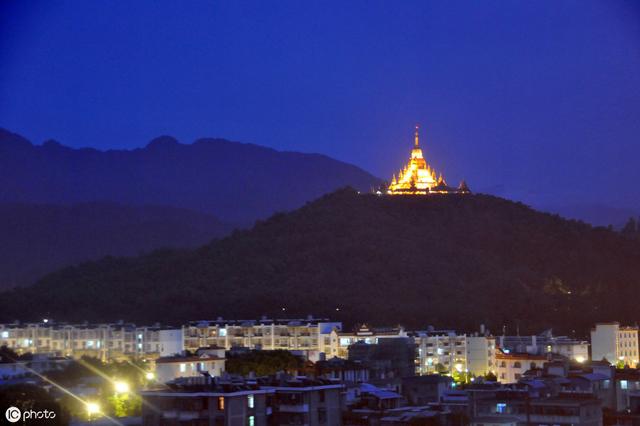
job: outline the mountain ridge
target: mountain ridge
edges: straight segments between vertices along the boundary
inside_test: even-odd
[[[170,136],[161,136],[150,141],[146,146],[129,150],[110,150],[102,151],[92,148],[71,148],[54,141],[48,141],[41,145],[34,145],[21,136],[0,128],[0,202],[14,202],[60,204],[102,201],[136,205],[166,205],[210,213],[226,222],[248,224],[279,211],[294,209],[314,198],[347,185],[366,192],[380,184],[381,180],[354,165],[336,160],[322,154],[310,154],[278,150],[254,144],[234,142],[219,138],[201,138],[190,144],[182,144]]]

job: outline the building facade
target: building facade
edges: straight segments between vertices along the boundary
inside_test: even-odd
[[[592,359],[595,361],[605,360],[612,364],[617,364],[619,363],[633,367],[637,366],[639,359],[639,330],[637,326],[622,326],[617,322],[611,322],[609,323],[598,323],[591,331],[591,339]]]
[[[495,340],[492,336],[478,335],[459,335],[453,330],[429,330],[417,332],[414,335],[418,348],[417,369],[418,374],[422,375],[438,373],[467,373],[477,376],[483,376],[491,372],[495,372],[495,355],[496,347]]]
[[[541,355],[550,353],[563,356],[567,358],[581,363],[589,360],[589,342],[564,336],[553,336],[550,330],[538,335],[522,336],[497,336],[496,340],[498,347],[514,352],[523,353],[528,353],[534,355]]]
[[[496,376],[499,382],[504,383],[515,383],[519,381],[526,371],[541,368],[548,359],[546,355],[533,355],[525,353],[506,353],[499,351],[496,355]]]
[[[127,323],[101,324],[57,324],[50,321],[44,321],[39,323],[24,323],[0,324],[0,346],[5,345],[19,353],[45,353],[78,358],[84,355],[96,357],[104,360],[131,357],[145,357],[154,358],[181,351],[183,347],[183,339],[180,329],[166,328],[158,326],[142,327]]]
[[[276,320],[264,318],[257,320],[244,320],[232,321],[220,319],[209,321],[195,321],[183,326],[184,344],[185,349],[190,350],[213,345],[228,349],[235,347],[243,347],[253,349],[273,350],[277,349],[306,352],[311,359],[318,353],[331,353],[331,331],[341,330],[342,326],[341,322],[331,322],[325,319],[317,319],[310,317],[306,319],[290,319]]]

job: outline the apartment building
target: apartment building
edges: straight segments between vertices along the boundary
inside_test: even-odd
[[[495,370],[495,339],[491,336],[458,334],[452,330],[428,330],[413,333],[418,349],[417,372],[422,375],[426,374],[464,372],[479,376],[484,375]]]
[[[112,324],[59,324],[46,320],[39,323],[24,323],[0,324],[0,346],[5,345],[20,353],[45,353],[78,358],[84,355],[97,357],[103,360],[142,356],[152,358],[171,355],[182,350],[183,346],[182,330],[157,326],[145,327],[138,327],[133,324],[120,322]]]
[[[373,328],[366,324],[363,324],[353,331],[343,331],[340,329],[336,329],[331,332],[328,351],[324,351],[328,358],[336,357],[346,359],[348,359],[350,346],[356,343],[377,344],[381,338],[387,339],[390,338],[407,338],[408,334],[402,327],[392,328]]]
[[[157,383],[167,383],[181,377],[198,377],[204,374],[214,377],[219,377],[225,372],[225,352],[224,348],[214,347],[198,349],[194,354],[179,354],[171,356],[158,358],[155,362],[155,374]]]
[[[534,355],[526,353],[509,353],[498,351],[495,356],[496,364],[496,376],[499,382],[504,383],[517,383],[526,371],[537,368],[541,368],[548,359],[546,355]]]
[[[259,320],[225,320],[221,318],[208,321],[193,321],[182,327],[185,349],[191,350],[212,345],[222,347],[228,350],[234,347],[269,350],[280,349],[304,352],[310,359],[317,359],[319,353],[331,353],[331,344],[332,332],[341,330],[343,325],[339,322],[332,322],[326,319],[318,319],[311,317],[304,319],[269,319],[264,317]]]
[[[640,359],[639,352],[639,330],[637,326],[622,326],[617,322],[612,322],[608,323],[598,323],[591,331],[591,339],[592,359],[596,361],[605,360],[612,364],[621,364],[635,367]]]
[[[326,381],[309,379],[305,377],[289,378],[267,378],[256,381],[226,381],[202,377],[182,378],[172,383],[168,388],[140,392],[143,398],[143,426],[171,426],[181,424],[192,424],[212,426],[256,426],[279,425],[342,426],[342,396],[343,386]]]
[[[579,362],[584,362],[589,360],[589,342],[564,336],[553,336],[550,329],[538,335],[512,336],[497,336],[496,340],[498,347],[514,352],[523,353],[528,353],[534,355],[553,354],[560,355],[572,360]]]
[[[170,388],[158,390],[148,390],[140,393],[143,399],[142,412],[143,426],[170,426],[188,424],[207,426],[267,426],[272,410],[267,400],[275,393],[269,389],[261,389],[255,384],[248,384],[218,383],[203,377],[184,378],[172,384]]]

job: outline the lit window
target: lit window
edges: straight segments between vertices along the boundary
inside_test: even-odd
[[[351,342],[350,338],[340,338],[340,346],[348,346],[352,343]]]
[[[221,328],[219,331],[219,336],[224,337],[227,335],[227,330],[225,328]]]
[[[186,372],[186,364],[184,363],[180,363],[179,368],[181,373],[182,372]]]
[[[506,413],[506,409],[507,407],[506,403],[497,403],[496,406],[496,413]]]
[[[248,395],[247,400],[248,404],[248,408],[254,408],[254,395]]]
[[[621,380],[620,383],[620,388],[624,390],[628,389],[628,384],[627,380]]]
[[[248,426],[253,426],[255,425],[255,421],[254,416],[249,416],[248,421]]]
[[[224,397],[218,397],[218,410],[223,411],[225,408],[225,404]]]
[[[7,331],[2,331],[1,336],[3,338],[8,338],[9,336],[9,332]]]

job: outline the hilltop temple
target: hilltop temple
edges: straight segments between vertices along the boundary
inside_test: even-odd
[[[414,144],[409,161],[399,172],[397,176],[394,173],[391,183],[386,192],[391,195],[418,195],[441,194],[467,194],[471,192],[463,180],[457,188],[448,186],[442,174],[437,175],[435,169],[430,166],[426,161],[419,143],[419,137],[418,126],[415,127]]]

